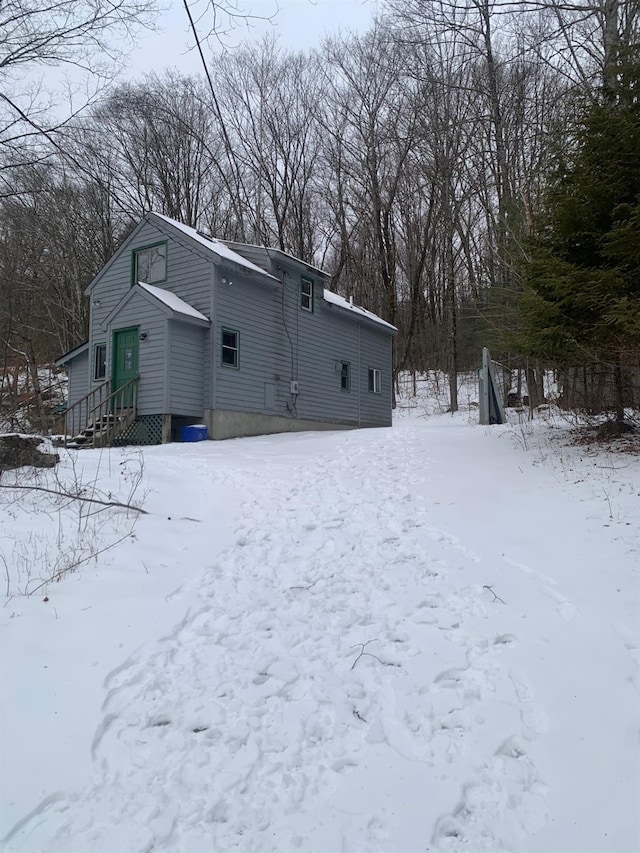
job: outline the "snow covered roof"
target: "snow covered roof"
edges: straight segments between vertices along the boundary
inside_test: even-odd
[[[327,278],[331,277],[329,273],[314,265],[298,258],[290,253],[280,249],[274,248],[269,248],[266,250],[270,253],[274,253],[290,259],[306,267],[306,268]]]
[[[190,322],[196,325],[210,325],[210,319],[173,293],[159,287],[138,281],[135,286],[129,289],[100,324],[103,329],[107,329],[122,310],[136,294],[146,299],[151,298],[159,310],[166,314],[171,313],[177,315],[186,322]]]
[[[375,314],[355,304],[341,296],[326,289],[324,289],[323,299],[329,303],[358,314],[391,330],[396,331],[398,329]]]
[[[260,267],[247,260],[239,254],[235,252],[222,242],[212,237],[206,237],[194,229],[164,215],[153,212],[151,215],[165,222],[223,259],[277,281],[277,279]]]
[[[243,248],[263,253],[267,259],[273,256],[282,256],[289,259],[315,273],[327,278],[331,277],[329,273],[314,265],[278,248],[263,246],[257,244],[247,243],[242,243],[235,241],[225,241],[225,244],[231,249],[241,251]]]
[[[176,313],[190,317],[210,322],[208,318],[176,295],[168,291],[153,285],[150,285],[143,282],[138,282],[140,287]]]

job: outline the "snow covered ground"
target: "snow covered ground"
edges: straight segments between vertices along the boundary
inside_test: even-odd
[[[64,456],[57,479],[98,483],[101,493],[128,500],[142,463],[144,507],[130,538],[31,597],[12,595],[0,611],[0,848],[7,853],[290,853],[416,853],[420,851],[526,851],[530,853],[629,853],[640,850],[639,588],[640,552],[640,455],[571,444],[565,428],[542,423],[486,428],[469,422],[468,415],[421,417],[421,407],[407,410],[391,429],[289,435],[131,450],[84,451],[72,462]],[[0,545],[12,591],[36,581],[54,566],[52,531],[92,522],[64,504],[10,504],[3,494]],[[94,542],[111,543],[130,530],[133,514],[106,509]]]

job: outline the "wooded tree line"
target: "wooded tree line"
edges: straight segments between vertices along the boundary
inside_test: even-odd
[[[0,134],[0,343],[4,365],[50,360],[85,339],[88,308],[82,291],[146,211],[153,209],[220,238],[276,246],[331,272],[333,288],[398,326],[393,370],[443,369],[451,376],[452,407],[457,408],[456,371],[478,366],[480,345],[490,344],[493,356],[526,372],[532,402],[540,401],[542,370],[564,370],[566,387],[585,391],[584,405],[606,404],[615,385],[617,407],[631,404],[640,346],[640,266],[639,0],[492,0],[388,0],[383,15],[365,35],[337,35],[312,52],[294,52],[270,39],[209,57],[209,78],[166,71],[139,81],[109,86],[86,110],[57,126],[8,117]]]

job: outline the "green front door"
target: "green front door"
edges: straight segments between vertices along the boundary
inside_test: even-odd
[[[113,365],[112,390],[116,391],[138,375],[138,351],[139,329],[135,327],[115,331],[113,338]],[[115,399],[115,407],[129,407],[133,405],[133,388],[128,388],[121,397]]]

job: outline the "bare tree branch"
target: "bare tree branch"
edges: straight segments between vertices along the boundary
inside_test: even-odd
[[[62,491],[35,485],[28,485],[8,484],[0,483],[0,488],[10,490],[33,491],[42,492],[55,495],[73,500],[100,505],[106,507],[117,508],[121,508],[143,514],[148,514],[148,512],[142,508],[129,504],[116,501],[105,501],[80,494],[74,494]]]

